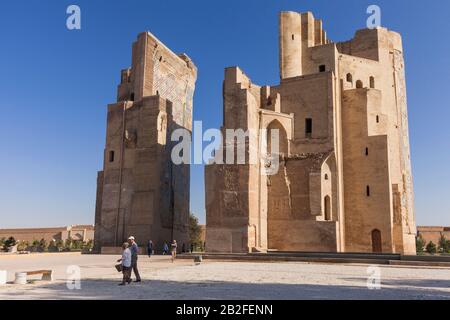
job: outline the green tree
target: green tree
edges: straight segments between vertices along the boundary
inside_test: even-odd
[[[426,251],[430,254],[435,254],[437,252],[437,248],[435,244],[431,241],[427,244],[426,249]]]
[[[446,238],[442,232],[439,240],[439,244],[438,242],[440,252],[445,253],[449,251],[449,242]]]
[[[416,237],[416,252],[419,254],[424,252],[424,249],[426,245],[426,243],[422,236],[423,235],[418,235],[420,236]]]
[[[4,245],[6,240],[7,239],[3,237],[3,238],[0,239],[0,251],[3,250],[4,250]]]
[[[29,245],[28,241],[19,241],[17,249],[18,251],[22,251],[26,250]]]
[[[58,251],[61,251],[63,249],[64,245],[63,239],[62,241],[61,239],[56,241],[56,246],[58,249]]]
[[[83,241],[79,240],[74,240],[72,243],[72,248],[76,250],[78,250],[82,249],[83,243]]]
[[[46,250],[48,246],[47,241],[43,238],[39,241],[39,245],[38,247],[40,251],[44,251]]]
[[[201,228],[199,224],[198,219],[193,213],[190,213],[189,218],[189,233],[190,241],[194,248],[203,246],[202,245],[201,240]]]
[[[12,237],[10,237],[4,241],[4,249],[5,251],[8,250],[9,247],[15,246],[17,242],[16,241],[14,238],[15,237],[10,236]]]
[[[66,251],[70,251],[72,249],[72,245],[73,243],[72,239],[69,238],[65,240],[64,249]]]

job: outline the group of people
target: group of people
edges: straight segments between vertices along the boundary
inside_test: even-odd
[[[135,282],[141,282],[141,280],[137,266],[138,254],[139,249],[134,237],[131,235],[128,239],[128,241],[123,243],[122,248],[123,250],[121,259],[117,260],[117,262],[121,262],[122,266],[123,280],[119,285],[124,285],[128,283],[129,284],[132,282],[131,278],[132,270],[134,273],[136,278]]]
[[[177,240],[173,240],[173,241],[170,246],[170,250],[172,257],[172,263],[176,258],[176,256],[178,245],[176,241]],[[165,255],[169,254],[169,247],[167,243],[165,242],[163,245],[163,247],[162,254]]]
[[[123,243],[122,248],[122,258],[116,261],[121,263],[122,267],[123,279],[119,285],[129,284],[132,282],[131,277],[133,271],[136,279],[135,282],[141,282],[141,280],[137,265],[139,249],[138,245],[135,240],[134,236],[130,236],[127,242]],[[178,246],[176,240],[173,240],[170,246],[170,248],[172,259],[172,264],[175,260]],[[147,247],[147,253],[150,258],[154,251],[152,240],[149,240]],[[169,250],[169,246],[164,242],[163,249],[163,255],[168,254]]]

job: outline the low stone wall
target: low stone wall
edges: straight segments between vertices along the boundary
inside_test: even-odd
[[[439,226],[433,227],[435,226],[419,226],[418,228],[417,226],[418,235],[423,237],[422,238],[426,241],[424,242],[429,243],[431,240],[434,244],[438,245],[441,234],[445,236],[447,240],[450,240],[450,227]]]

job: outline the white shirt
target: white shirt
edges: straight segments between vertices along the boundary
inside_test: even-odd
[[[125,267],[130,267],[131,265],[131,252],[129,248],[127,248],[123,251],[122,256],[122,265]]]

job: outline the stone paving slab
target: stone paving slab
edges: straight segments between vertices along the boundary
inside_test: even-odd
[[[45,268],[54,270],[55,281],[49,282],[35,281],[31,284],[20,286],[9,284],[0,287],[0,299],[193,299],[320,299],[450,299],[450,270],[442,268],[378,265],[381,278],[381,290],[371,290],[367,288],[367,279],[372,271],[366,264],[330,264],[295,262],[236,262],[206,261],[197,266],[192,260],[178,260],[173,264],[168,256],[139,257],[140,271],[144,282],[123,287],[117,286],[122,276],[114,270],[115,261],[120,257],[113,255],[46,254],[34,254],[25,256],[0,256],[0,270],[8,270],[8,281],[12,281],[16,270],[23,271]],[[69,275],[66,268],[71,265],[78,265],[81,271],[81,290],[69,290],[66,285]]]

